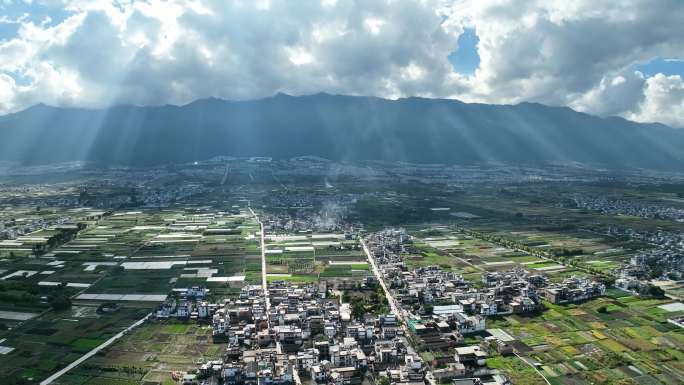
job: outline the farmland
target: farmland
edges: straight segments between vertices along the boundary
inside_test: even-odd
[[[361,280],[369,274],[368,264],[357,239],[351,239],[345,238],[345,234],[314,233],[305,235],[289,234],[266,234],[266,254],[268,278],[272,280],[279,279],[296,282],[315,282],[321,280],[352,279]]]
[[[119,331],[150,313],[157,304],[176,289],[197,285],[208,287],[211,299],[234,295],[246,281],[259,281],[260,272],[258,242],[254,235],[258,227],[252,216],[236,207],[228,213],[175,210],[149,212],[133,211],[109,213],[77,210],[66,213],[82,218],[87,227],[74,236],[66,236],[47,252],[33,257],[10,249],[6,251],[6,258],[0,261],[3,273],[0,309],[4,331],[0,331],[2,345],[12,350],[0,360],[5,379],[11,383],[33,382],[43,378],[101,344]],[[132,363],[140,361],[137,357],[118,366],[105,365],[100,369],[97,359],[61,380],[65,383],[138,383],[146,372],[131,369]],[[186,326],[161,328],[164,333],[158,342],[171,335],[196,334],[198,340],[189,341],[194,347],[199,340],[206,340],[206,329],[194,328],[191,334]],[[32,241],[52,240],[67,230],[58,228],[32,233]],[[56,310],[51,298],[59,296],[69,299],[70,309]],[[152,332],[156,326],[146,326],[139,332]],[[219,346],[206,343],[211,352],[216,352]]]
[[[355,324],[372,326],[373,342],[384,338],[377,334],[379,318],[393,311],[388,293],[403,298],[395,303],[408,317],[428,325],[453,308],[486,302],[500,295],[502,311],[481,316],[487,321],[483,331],[465,332],[440,349],[412,334],[404,338],[415,347],[426,372],[443,370],[454,361],[456,347],[487,346],[492,337],[507,340],[515,354],[502,354],[488,347],[484,364],[489,376],[503,374],[515,384],[670,384],[684,381],[684,329],[677,322],[684,314],[681,272],[675,267],[663,272],[647,258],[670,262],[680,251],[683,223],[658,217],[626,216],[575,207],[575,196],[624,197],[647,204],[680,204],[675,193],[654,188],[596,184],[589,177],[584,184],[544,182],[441,183],[417,182],[393,168],[382,181],[349,175],[335,180],[283,176],[290,169],[247,162],[227,173],[230,186],[216,185],[226,171],[208,166],[188,167],[184,177],[165,175],[149,194],[170,185],[195,192],[158,208],[131,204],[109,206],[114,196],[128,196],[130,189],[122,187],[91,188],[87,202],[99,207],[77,204],[84,179],[26,189],[41,193],[0,193],[0,217],[9,229],[29,229],[0,241],[0,365],[7,384],[35,384],[87,353],[169,301],[184,302],[188,287],[207,289],[202,301],[220,307],[225,301],[242,302],[248,291],[260,290],[263,276],[275,293],[293,289],[314,292],[322,307],[338,315],[343,307]],[[64,384],[177,384],[178,373],[195,373],[204,362],[225,359],[229,338],[213,338],[211,318],[188,317],[152,317],[52,383]],[[519,298],[506,294],[513,285],[486,281],[498,274],[540,280],[538,306],[526,312],[508,309]],[[375,255],[376,263],[392,253],[397,255],[382,268],[389,292],[383,290],[361,241],[384,231],[401,235],[396,248]],[[600,294],[576,301],[552,301],[544,292],[545,288],[566,285],[569,280],[606,286]],[[305,345],[346,337],[346,324],[331,338],[321,331],[338,321],[329,321],[304,341]],[[633,271],[638,271],[643,287],[630,286]],[[264,224],[263,271],[260,222]],[[481,315],[480,309],[468,309],[468,317]],[[245,350],[258,345],[244,338]],[[231,326],[243,328],[243,320]]]
[[[680,329],[666,321],[665,314],[657,306],[668,301],[641,300],[635,297],[618,293],[618,296],[610,296],[577,305],[555,306],[547,303],[548,310],[539,318],[511,316],[493,320],[488,327],[502,329],[514,338],[515,347],[533,362],[540,364],[540,368],[553,384],[600,383],[678,383],[682,381],[682,352],[684,340]]]
[[[60,382],[71,384],[137,384],[145,382],[168,384],[174,383],[169,368],[179,371],[195,370],[197,362],[215,358],[226,345],[212,342],[211,326],[191,324],[150,322],[137,329],[120,342],[108,349],[105,354],[97,356],[64,377]]]

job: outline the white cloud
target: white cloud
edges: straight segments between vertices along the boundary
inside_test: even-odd
[[[0,110],[12,110],[14,106],[13,105],[13,100],[15,96],[16,90],[16,84],[13,78],[5,74],[0,73]]]
[[[675,1],[652,2],[639,0],[621,2],[571,1],[539,1],[521,0],[497,1],[456,1],[448,11],[452,22],[475,27],[480,40],[479,49],[481,63],[466,99],[494,103],[515,103],[523,101],[535,101],[550,104],[571,106],[594,114],[630,116],[644,96],[647,83],[630,69],[636,62],[647,62],[654,57],[678,57],[684,50],[684,25],[681,21],[682,11]],[[677,125],[684,126],[684,121],[679,121]]]
[[[646,80],[644,92],[645,97],[634,112],[627,114],[627,117],[634,120],[644,122],[659,122],[675,126],[682,126],[684,122],[684,83],[681,77],[677,75],[670,76],[666,76],[662,74],[658,74]]]
[[[625,71],[622,73],[605,75],[596,86],[581,94],[575,97],[570,101],[569,106],[579,111],[588,112],[604,116],[624,116],[630,113],[644,98],[643,90],[647,81],[639,71]]]
[[[297,66],[308,64],[312,63],[314,59],[312,55],[304,49],[295,47],[285,47],[288,54],[288,57],[291,63]]]
[[[71,16],[58,23],[37,23],[28,18],[4,18],[21,26],[15,36],[0,40],[0,113],[14,111],[39,102],[62,105],[103,106],[115,103],[152,104],[185,103],[197,98],[215,96],[231,99],[248,99],[268,96],[280,91],[296,94],[324,92],[391,97],[411,96],[446,97],[489,103],[512,103],[532,101],[569,106],[590,113],[621,116],[642,121],[658,121],[684,127],[681,111],[681,79],[662,76],[646,78],[632,69],[632,64],[646,62],[654,57],[679,58],[684,49],[684,27],[682,11],[676,0],[657,2],[637,0],[623,2],[515,0],[402,1],[372,0],[357,2],[349,0],[308,2],[199,0],[187,1],[90,1],[62,0]],[[471,76],[455,72],[447,56],[456,49],[458,37],[466,27],[475,28],[479,38],[480,67]]]
[[[371,17],[366,19],[365,19],[364,23],[366,28],[370,31],[370,33],[374,35],[378,35],[380,33],[382,26],[387,23],[384,20],[376,18]]]

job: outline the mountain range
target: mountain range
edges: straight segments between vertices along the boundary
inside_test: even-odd
[[[0,117],[0,161],[14,161],[26,164],[45,164],[78,160],[110,165],[126,165],[139,166],[189,162],[219,156],[263,156],[282,158],[310,155],[341,161],[378,160],[423,163],[472,164],[487,162],[524,165],[572,162],[611,168],[640,168],[670,170],[684,170],[684,129],[676,129],[660,124],[642,124],[615,117],[601,118],[578,112],[566,107],[554,107],[533,103],[510,105],[469,104],[454,100],[417,98],[390,100],[372,97],[346,96],[323,94],[296,96],[278,94],[272,97],[249,101],[229,101],[213,98],[203,99],[181,106],[119,106],[103,109],[62,108],[37,105],[22,111]]]

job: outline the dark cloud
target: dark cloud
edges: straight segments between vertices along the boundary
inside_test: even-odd
[[[667,114],[667,123],[684,126],[678,90],[682,80],[676,77],[646,78],[633,72],[633,64],[657,57],[677,58],[684,50],[684,10],[676,0],[654,2],[638,0],[624,2],[511,0],[507,1],[470,0],[458,1],[363,1],[205,0],[166,2],[63,1],[69,16],[56,23],[39,24],[27,18],[15,35],[0,42],[0,112],[14,111],[38,102],[63,105],[102,106],[114,103],[151,104],[179,104],[210,96],[232,99],[253,99],[281,92],[296,94],[323,92],[387,97],[418,96],[458,98],[467,101],[502,103],[533,101],[567,106],[602,115],[620,115],[638,120],[659,120],[653,111],[676,110]],[[480,66],[473,74],[458,74],[448,59],[465,27],[477,29]],[[21,85],[15,80],[20,76],[29,81]]]

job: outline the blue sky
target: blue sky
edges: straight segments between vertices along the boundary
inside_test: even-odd
[[[455,71],[460,73],[469,75],[473,74],[480,64],[480,58],[477,49],[477,45],[479,41],[475,28],[464,28],[464,33],[458,37],[458,48],[453,52],[449,54],[448,58]],[[676,75],[684,77],[684,56],[681,58],[663,58],[657,57],[641,63],[634,63],[633,69],[641,72],[647,77],[653,76],[659,73],[669,76]]]
[[[642,64],[638,63],[634,65],[634,69],[642,72],[645,76],[650,77],[660,73],[668,76],[677,75],[684,77],[684,55],[682,58],[674,59],[655,58]]]
[[[477,46],[479,39],[474,28],[465,28],[463,34],[458,39],[458,48],[448,56],[449,60],[453,66],[454,70],[460,73],[469,75],[473,74],[480,64],[480,58],[477,50]]]
[[[447,56],[455,71],[463,74],[472,75],[480,64],[480,58],[477,49],[477,45],[479,41],[475,28],[464,28],[463,32],[458,39],[458,48]],[[684,56],[681,58],[665,58],[657,57],[647,61],[633,64],[633,69],[640,72],[647,77],[651,77],[659,73],[668,76],[677,75],[684,78]]]
[[[51,4],[41,1],[36,1],[26,2],[19,0],[12,1],[8,3],[4,3],[0,0],[0,15],[11,20],[17,20],[21,18],[25,21],[30,21],[36,24],[44,22],[48,17],[51,19],[48,25],[54,25],[63,21],[70,14],[63,7],[53,2]],[[6,21],[0,23],[0,40],[4,40],[9,39],[15,36],[20,26],[20,23],[11,23]]]

